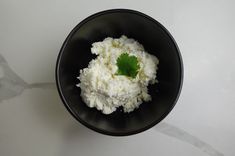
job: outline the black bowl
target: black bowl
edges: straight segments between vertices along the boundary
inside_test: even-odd
[[[138,11],[123,9],[115,9],[111,10],[103,11],[90,16],[78,24],[71,32],[66,39],[59,54],[56,67],[56,79],[58,90],[62,100],[69,111],[77,120],[86,126],[98,132],[109,135],[120,136],[135,134],[147,130],[161,121],[173,108],[179,96],[183,79],[183,68],[182,61],[179,50],[173,38],[167,30],[158,22],[152,18]],[[76,78],[79,74],[79,70],[88,66],[89,61],[94,58],[90,51],[91,45],[93,42],[102,41],[104,38],[109,37],[119,38],[123,34],[140,42],[148,52],[158,57],[160,62],[158,67],[157,78],[159,83],[148,87],[153,101],[141,104],[139,108],[130,113],[124,113],[121,111],[117,111],[109,115],[105,115],[94,108],[87,107],[80,97],[80,88],[76,87],[76,84],[80,81]]]

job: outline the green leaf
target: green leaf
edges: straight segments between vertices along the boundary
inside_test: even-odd
[[[131,56],[127,53],[124,53],[122,54],[118,57],[116,65],[118,66],[118,69],[117,74],[119,75],[123,75],[133,78],[135,78],[138,73],[140,67],[136,56]]]

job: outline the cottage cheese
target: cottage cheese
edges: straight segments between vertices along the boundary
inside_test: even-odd
[[[106,38],[101,42],[96,42],[92,44],[91,53],[97,55],[96,59],[91,60],[87,68],[80,70],[80,74],[78,78],[80,82],[77,86],[81,88],[81,96],[86,105],[90,107],[94,107],[99,110],[105,114],[109,114],[115,111],[118,107],[122,106],[125,113],[126,112],[130,112],[139,107],[139,105],[145,101],[150,101],[151,97],[148,93],[147,85],[152,84],[157,82],[156,78],[157,66],[159,62],[157,58],[150,54],[145,51],[143,46],[139,43],[133,39],[128,38],[124,35],[119,38],[114,39],[110,37]],[[138,60],[140,68],[136,78],[132,78],[125,76],[116,74],[118,68],[116,64],[117,59],[123,52],[127,52],[130,55],[136,56]]]

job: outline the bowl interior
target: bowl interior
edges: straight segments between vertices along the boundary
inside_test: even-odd
[[[99,132],[112,135],[127,135],[137,133],[147,129],[159,122],[168,114],[175,104],[181,87],[182,75],[182,64],[177,47],[173,40],[164,28],[158,23],[144,14],[133,11],[123,10],[117,10],[115,11],[108,11],[91,16],[79,24],[70,34],[66,40],[61,50],[58,60],[56,77],[60,94],[66,106],[76,119],[90,128]],[[105,115],[95,109],[87,107],[80,97],[80,89],[75,86],[79,81],[76,77],[79,75],[79,70],[86,67],[91,59],[95,58],[95,56],[91,54],[90,50],[92,42],[102,41],[104,38],[109,37],[119,38],[121,35],[125,35],[130,38],[133,38],[141,43],[148,52],[158,57],[159,61],[157,76],[159,83],[148,87],[152,98],[151,102],[144,103],[136,110],[128,114],[124,113],[119,110],[109,115]]]

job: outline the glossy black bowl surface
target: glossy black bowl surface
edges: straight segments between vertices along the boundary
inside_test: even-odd
[[[175,41],[168,31],[158,22],[152,18],[140,12],[126,9],[114,9],[100,12],[93,15],[80,22],[71,32],[66,39],[59,54],[56,67],[56,80],[59,93],[64,104],[71,114],[79,121],[86,126],[98,132],[109,135],[120,136],[135,134],[148,129],[160,122],[172,109],[176,103],[180,93],[183,79],[183,68],[182,61],[179,50]],[[91,44],[98,41],[102,41],[104,38],[109,37],[119,38],[121,35],[125,35],[130,38],[133,38],[141,43],[148,52],[158,57],[160,62],[158,67],[157,78],[159,83],[148,87],[153,101],[141,104],[139,108],[128,114],[119,110],[109,115],[105,115],[94,108],[87,107],[80,97],[80,88],[76,87],[76,84],[80,81],[76,78],[79,74],[79,70],[88,66],[89,61],[96,57],[90,53]]]

